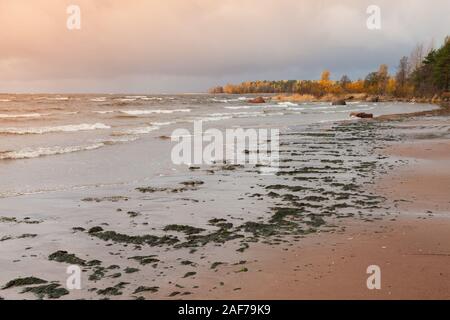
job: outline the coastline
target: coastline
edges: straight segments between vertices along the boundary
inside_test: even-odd
[[[338,121],[294,127],[283,135],[282,144],[283,161],[277,176],[260,175],[259,167],[220,166],[182,170],[171,176],[169,167],[157,178],[151,176],[135,183],[92,189],[65,190],[46,195],[27,195],[22,198],[26,206],[12,206],[14,199],[3,199],[1,209],[13,208],[15,212],[1,219],[8,236],[1,239],[10,249],[0,260],[4,269],[0,282],[4,284],[18,277],[33,276],[64,284],[66,264],[78,260],[83,266],[84,289],[61,298],[156,299],[244,298],[279,299],[369,299],[383,297],[401,297],[399,288],[411,291],[410,298],[422,297],[424,291],[429,292],[426,297],[439,299],[447,296],[445,271],[433,267],[445,254],[445,214],[450,210],[442,204],[443,216],[431,219],[428,212],[420,213],[424,219],[409,218],[391,193],[384,194],[376,186],[382,183],[399,188],[395,181],[382,182],[386,172],[400,172],[404,162],[395,160],[398,155],[386,149],[400,142],[405,144],[405,126],[429,136],[429,123],[408,123],[417,119],[402,121],[379,121],[375,119],[368,121]],[[384,269],[391,265],[392,260],[398,267],[386,277],[388,291],[374,292],[365,287],[367,263],[378,264]],[[431,273],[425,279],[416,268],[410,274],[424,280],[415,288],[408,287],[409,278],[399,276],[405,272],[403,260],[418,267],[431,267]],[[0,296],[8,299],[32,297],[13,288],[0,292]],[[171,149],[166,140],[141,141],[135,148],[140,149],[151,141],[156,141],[165,149]],[[431,131],[445,126],[445,122],[432,124]],[[427,252],[426,256],[411,254],[421,249]],[[36,212],[30,212],[27,206],[36,208]],[[429,266],[423,257],[431,258]],[[390,203],[387,213],[384,202]],[[429,233],[434,241],[427,242]],[[438,252],[432,250],[438,247],[443,249]]]

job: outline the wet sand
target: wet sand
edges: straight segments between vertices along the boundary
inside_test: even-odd
[[[450,244],[448,232],[450,225],[449,219],[438,219],[427,217],[399,218],[394,221],[380,221],[369,223],[346,224],[345,231],[334,234],[321,234],[312,236],[295,247],[271,248],[260,246],[250,249],[245,258],[249,261],[246,265],[249,271],[245,273],[235,273],[240,270],[240,266],[227,266],[200,279],[200,287],[206,288],[203,293],[190,296],[196,299],[376,299],[450,299]],[[381,290],[368,290],[366,283],[369,276],[366,271],[369,265],[378,265],[381,269]]]
[[[415,160],[414,165],[401,168],[380,181],[378,188],[380,192],[389,195],[390,198],[397,202],[396,205],[403,212],[420,214],[424,212],[429,213],[440,213],[450,218],[450,140],[423,140],[405,145],[395,145],[387,149],[386,153],[396,156]],[[450,243],[450,236],[447,241]]]

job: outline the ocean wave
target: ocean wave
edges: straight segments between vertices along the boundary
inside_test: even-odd
[[[291,107],[286,110],[293,111],[302,111],[307,109],[303,107]]]
[[[135,98],[117,98],[119,99],[114,99],[115,101],[124,102],[132,102],[138,100]]]
[[[131,96],[127,96],[123,97],[126,99],[135,100],[152,101],[154,100],[158,101],[162,101],[164,99],[161,97],[151,97],[139,95],[129,95]]]
[[[368,108],[349,109],[343,110],[326,111],[322,111],[319,113],[349,113],[354,112],[369,111],[374,109],[374,107],[370,107]]]
[[[107,110],[101,111],[103,110],[99,110],[97,111],[91,111],[94,113],[101,114],[105,114],[117,112],[114,110]]]
[[[29,134],[40,134],[56,132],[72,132],[92,130],[103,129],[110,129],[111,127],[107,125],[100,123],[96,123],[94,124],[88,124],[70,125],[66,125],[50,127],[50,126],[46,127],[42,127],[10,128],[0,128],[0,134],[16,134],[20,135]]]
[[[28,159],[46,156],[57,155],[85,151],[95,150],[106,146],[118,144],[123,143],[132,142],[138,139],[137,135],[136,136],[128,137],[112,138],[104,140],[94,140],[91,144],[74,146],[58,146],[46,147],[30,148],[26,148],[16,151],[0,151],[0,160],[11,160]]]
[[[263,116],[267,115],[266,113],[262,112],[234,112],[230,113],[214,113],[210,114],[210,116],[215,117],[227,116],[236,117],[252,117]]]
[[[7,118],[35,118],[43,116],[48,114],[33,113],[29,113],[27,114],[0,114],[0,118],[6,119]]]
[[[139,99],[142,99],[140,100],[149,101],[154,101],[154,100],[158,101],[162,101],[164,99],[160,97],[144,97]]]
[[[227,106],[223,108],[233,110],[245,109],[260,108],[270,107],[268,106],[262,106],[254,105],[252,106],[246,105],[242,106]]]
[[[132,135],[140,135],[147,134],[153,131],[160,129],[160,127],[158,126],[147,126],[143,127],[139,127],[133,128],[118,132],[115,132],[111,135],[115,136]]]
[[[283,106],[290,106],[294,107],[299,105],[297,104],[292,102],[286,101],[284,102],[279,102],[278,105]]]
[[[66,101],[70,99],[71,98],[67,97],[63,96],[64,97],[42,97],[46,100],[53,101]]]
[[[120,110],[119,112],[129,115],[134,116],[144,115],[157,113],[158,114],[168,114],[176,112],[189,112],[192,110],[190,109],[171,109],[173,110],[167,109],[156,109],[152,110]]]
[[[81,146],[72,146],[62,147],[58,146],[50,147],[28,148],[25,148],[18,151],[12,151],[0,152],[0,160],[7,160],[24,159],[37,158],[37,157],[54,155],[70,153],[82,151],[94,150],[105,146],[105,143],[96,143],[96,144]]]
[[[284,113],[282,112],[273,112],[258,111],[254,112],[241,112],[219,113],[212,113],[205,117],[197,117],[196,120],[207,121],[217,121],[230,119],[235,118],[243,118],[260,117],[275,116],[284,115]]]
[[[152,125],[159,126],[167,126],[173,124],[177,123],[175,122],[177,121],[169,121],[167,122],[152,122]]]
[[[244,97],[239,97],[237,98],[233,98],[229,99],[225,98],[224,99],[214,98],[209,99],[214,102],[224,103],[235,102],[245,101],[250,100],[250,98]]]
[[[200,117],[195,119],[198,120],[199,120],[203,122],[214,121],[218,121],[230,119],[234,118],[230,115],[231,116],[216,116]]]
[[[107,140],[99,140],[96,142],[101,143],[102,143],[106,145],[112,145],[120,143],[133,142],[140,138],[137,136],[127,136],[129,137],[125,137],[111,138]]]
[[[99,98],[94,98],[90,99],[90,101],[95,102],[104,102],[106,101],[106,97],[97,97]]]
[[[232,110],[247,109],[259,109],[278,108],[282,108],[298,106],[297,104],[288,104],[281,103],[277,104],[259,105],[252,105],[232,106],[226,106],[223,108]]]
[[[138,99],[147,98],[147,96],[137,95],[127,95],[129,96],[125,96],[124,98],[129,99]]]
[[[153,122],[149,125],[144,127],[139,127],[133,128],[118,132],[115,132],[111,135],[115,136],[134,135],[143,135],[158,130],[163,126],[167,126],[176,123],[176,121],[169,121],[167,122]]]

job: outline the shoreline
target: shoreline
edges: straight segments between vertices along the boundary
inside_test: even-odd
[[[265,299],[334,299],[395,297],[399,294],[366,293],[364,266],[376,251],[378,263],[385,270],[387,258],[400,264],[394,273],[404,273],[403,262],[395,260],[411,240],[431,253],[446,235],[441,226],[448,227],[438,219],[436,226],[427,213],[416,221],[417,213],[410,220],[398,215],[403,209],[391,198],[391,212],[384,212],[383,199],[391,195],[381,195],[371,186],[382,178],[381,174],[392,168],[399,172],[402,166],[394,163],[395,157],[378,151],[403,140],[405,122],[386,123],[375,119],[371,121],[349,121],[301,126],[284,135],[282,141],[284,161],[276,177],[260,176],[258,167],[247,168],[219,165],[214,168],[196,168],[130,185],[86,190],[61,191],[46,195],[32,195],[21,198],[26,205],[13,207],[14,199],[2,199],[1,208],[15,208],[2,221],[8,236],[1,239],[11,249],[0,259],[4,268],[0,283],[4,284],[19,276],[33,276],[63,284],[65,280],[65,264],[75,259],[84,265],[83,280],[87,288],[61,298],[166,299],[258,298]],[[401,280],[410,279],[396,275],[394,284],[412,292],[407,298],[416,298],[422,291],[406,286]],[[440,296],[428,296],[440,298],[448,293],[435,276],[437,269],[433,269],[433,277],[425,279],[432,282]],[[11,299],[29,297],[13,289],[0,292],[0,297]],[[420,267],[422,260],[411,260],[409,253],[423,248],[410,245],[406,261]],[[427,124],[409,124],[421,132]],[[427,234],[432,234],[435,241],[427,244]],[[410,240],[400,239],[406,231]],[[441,260],[446,247],[436,257]],[[29,212],[27,206],[36,208],[36,212]],[[386,245],[386,238],[396,245]],[[411,274],[421,276],[415,268]],[[54,199],[59,202],[55,211]],[[423,221],[431,222],[423,227]]]

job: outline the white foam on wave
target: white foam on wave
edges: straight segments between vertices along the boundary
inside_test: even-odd
[[[177,123],[175,122],[177,121],[169,121],[167,122],[152,122],[153,125],[158,126],[167,126],[173,124]]]
[[[157,101],[161,101],[164,99],[161,97],[151,97],[140,95],[129,95],[131,96],[126,96],[123,98],[133,100],[153,101],[155,100]]]
[[[248,109],[258,107],[256,106],[227,106],[223,108],[233,110],[245,109]]]
[[[70,99],[69,97],[44,97],[45,100],[54,101],[66,101]]]
[[[177,123],[175,122],[177,121],[170,121],[166,122],[152,122],[151,125],[143,127],[138,127],[125,130],[126,131],[118,132],[114,133],[113,135],[119,136],[124,135],[140,135],[147,134],[154,131],[159,130],[162,126],[166,126]]]
[[[0,128],[0,134],[17,134],[21,135],[28,134],[40,134],[56,132],[72,132],[92,130],[103,129],[110,129],[111,127],[102,123],[97,123],[93,124],[86,124],[70,125],[66,125],[50,127],[51,126],[45,127],[37,127],[15,128]]]
[[[210,115],[212,116],[200,117],[196,118],[195,120],[191,120],[190,122],[197,121],[207,122],[212,121],[218,121],[231,119],[234,118],[230,115],[226,116],[216,116]]]
[[[6,151],[0,152],[0,160],[9,160],[28,159],[40,157],[45,156],[57,155],[77,152],[95,150],[105,146],[135,141],[139,137],[134,136],[130,137],[112,138],[105,140],[94,140],[92,144],[73,146],[56,146],[46,147],[30,148],[26,148],[16,151]]]
[[[214,113],[210,114],[210,116],[217,117],[223,116],[242,117],[249,117],[260,116],[264,116],[265,114],[264,112],[260,112],[256,111],[257,112],[241,112],[223,113]]]
[[[297,104],[292,102],[286,101],[284,102],[279,102],[278,105],[283,106],[290,106],[294,107],[299,105]]]
[[[147,96],[137,95],[128,95],[130,96],[125,96],[126,99],[138,99],[147,98]]]
[[[138,100],[135,98],[117,98],[119,99],[114,99],[115,101],[124,102],[132,102]]]
[[[97,149],[104,146],[104,143],[96,143],[96,144],[81,146],[72,146],[62,147],[58,146],[50,147],[26,148],[16,151],[12,151],[0,152],[0,160],[28,159],[37,157],[54,155],[84,151]]]
[[[104,102],[106,101],[106,97],[97,97],[99,98],[94,98],[90,99],[90,101],[95,102]]]
[[[232,110],[247,109],[259,109],[276,108],[280,108],[295,107],[299,105],[295,104],[283,104],[279,103],[279,104],[257,105],[252,105],[232,106],[226,106],[223,108]]]
[[[233,98],[229,99],[225,98],[221,99],[217,98],[211,98],[210,100],[214,102],[225,103],[234,102],[238,102],[250,100],[250,98],[244,97],[239,97],[237,98]]]
[[[149,125],[151,126],[139,127],[133,128],[118,132],[115,132],[111,135],[115,136],[132,135],[140,135],[147,134],[153,131],[160,129],[160,127],[158,126]]]
[[[99,110],[95,110],[97,111],[92,111],[93,113],[102,114],[106,114],[113,113],[116,111],[112,110],[103,110],[105,111]]]
[[[354,112],[369,111],[374,109],[374,107],[370,107],[368,108],[349,109],[343,110],[325,111],[321,111],[321,113],[349,113]]]
[[[161,101],[164,99],[160,97],[143,97],[139,99],[142,99],[140,100],[149,101],[155,101],[153,100]]]
[[[35,118],[40,117],[44,115],[48,115],[49,114],[32,113],[29,113],[25,114],[0,114],[0,118],[4,118],[2,119],[9,118]]]
[[[171,109],[173,110],[167,109],[156,109],[152,110],[120,110],[119,112],[129,115],[135,116],[151,114],[157,113],[155,114],[169,114],[177,112],[191,112],[191,109]]]

